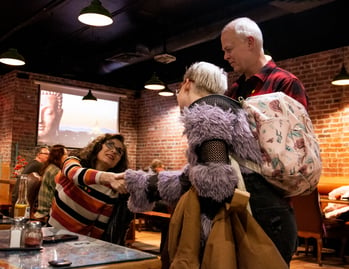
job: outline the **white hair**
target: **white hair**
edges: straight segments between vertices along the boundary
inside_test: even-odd
[[[221,68],[213,64],[206,62],[200,61],[202,62],[197,62],[191,65],[187,70],[184,75],[184,80],[187,79],[194,82],[195,85],[198,90],[204,90],[210,93],[215,94],[223,94],[227,89],[228,84],[226,72]]]
[[[225,30],[230,30],[234,31],[237,35],[243,38],[250,36],[254,37],[254,40],[255,38],[257,44],[260,45],[260,48],[263,49],[263,35],[260,28],[259,27],[256,22],[246,17],[242,17],[233,20],[226,25],[223,29],[222,32],[227,31]]]

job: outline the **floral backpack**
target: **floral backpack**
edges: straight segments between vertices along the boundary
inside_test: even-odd
[[[250,127],[254,135],[258,140],[262,151],[263,162],[261,166],[246,160],[236,159],[240,164],[264,176],[267,181],[284,192],[286,197],[310,194],[316,187],[320,178],[322,167],[320,152],[320,148],[314,132],[311,120],[304,106],[294,99],[281,92],[276,92],[267,94],[254,96],[239,100],[248,115]]]

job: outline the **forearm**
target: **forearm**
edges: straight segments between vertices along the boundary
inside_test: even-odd
[[[155,201],[162,200],[168,202],[171,206],[175,204],[183,193],[190,187],[190,183],[188,179],[185,175],[184,171],[164,171],[159,173],[159,175],[150,175],[143,171],[126,170],[125,179],[127,189],[130,194],[129,205],[130,210],[134,212],[139,212],[152,210],[155,204]]]
[[[104,172],[93,169],[83,168],[80,163],[79,159],[78,159],[74,157],[70,157],[64,162],[62,170],[64,175],[71,180],[73,180],[76,185],[80,185],[81,186],[95,184],[100,184],[100,176]]]

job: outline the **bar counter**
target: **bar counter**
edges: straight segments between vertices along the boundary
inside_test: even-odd
[[[0,230],[0,263],[0,268],[17,269],[24,269],[55,268],[49,265],[48,261],[55,259],[65,259],[72,262],[71,266],[59,268],[73,268],[78,267],[102,269],[108,269],[112,268],[121,269],[161,269],[161,262],[157,256],[152,254],[129,248],[113,244],[86,236],[80,234],[78,240],[49,244],[44,244],[41,250],[31,250],[25,249],[8,251],[3,249],[9,246],[9,240],[10,230]],[[75,234],[64,230],[57,230],[53,228],[43,228],[44,235],[61,234]]]

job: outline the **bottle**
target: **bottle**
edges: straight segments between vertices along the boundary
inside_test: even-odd
[[[20,178],[18,194],[18,198],[15,204],[14,209],[14,217],[24,217],[25,219],[29,219],[30,217],[30,205],[27,198],[27,186],[28,182],[27,175],[23,173]]]
[[[13,219],[13,223],[10,230],[10,248],[17,248],[21,247],[22,236],[24,229],[24,218],[20,217]]]
[[[26,223],[26,227],[24,233],[24,246],[27,247],[37,248],[42,246],[43,236],[41,225],[41,222],[39,221],[29,221]]]

